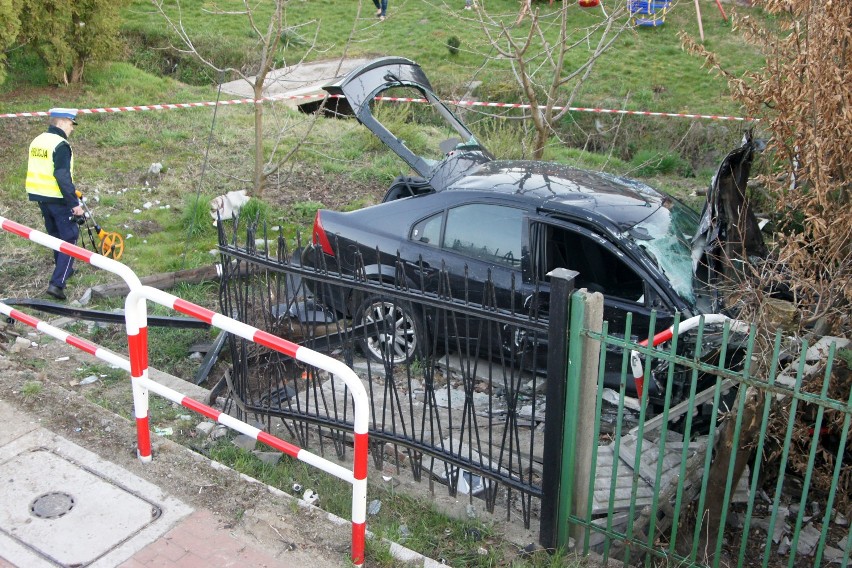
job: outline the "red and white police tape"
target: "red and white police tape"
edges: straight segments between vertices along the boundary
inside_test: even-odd
[[[225,105],[253,104],[268,101],[303,99],[321,99],[327,95],[319,92],[313,94],[272,96],[259,99],[248,98],[216,101],[109,107],[78,109],[79,114],[106,114],[126,112],[157,110],[167,110]],[[716,120],[750,122],[758,122],[757,118],[706,114],[678,113],[583,107],[567,107],[568,111],[610,114]],[[527,109],[534,108],[530,104],[457,100],[450,100],[443,103],[458,106]],[[20,118],[49,116],[47,111],[24,112],[0,114],[0,118]],[[396,102],[406,102],[427,103],[425,98],[390,97],[376,97],[376,100]],[[567,109],[563,106],[554,106],[553,110],[559,111]],[[330,98],[345,98],[341,95],[330,95]],[[538,105],[538,109],[545,109],[546,105]]]
[[[717,324],[729,322],[731,331],[742,333],[748,333],[750,328],[748,323],[730,318],[721,314],[706,314],[692,317],[680,322],[676,329],[678,334],[694,329],[703,321],[705,325]],[[644,371],[639,351],[634,349],[630,355],[630,362],[637,391],[637,398],[641,400],[644,387]],[[639,345],[643,347],[647,346],[650,340],[652,348],[673,338],[676,327],[672,326],[667,329],[658,333],[652,338],[641,341]]]
[[[332,358],[151,287],[143,286],[136,275],[126,265],[19,224],[0,216],[1,229],[122,276],[130,289],[125,302],[125,316],[128,339],[129,361],[90,342],[79,338],[1,303],[0,312],[96,357],[130,372],[132,385],[137,432],[138,458],[146,463],[152,460],[148,411],[148,390],[185,407],[343,480],[352,485],[352,563],[357,566],[363,565],[365,553],[369,404],[365,388],[355,373],[343,363]],[[354,408],[354,466],[352,471],[267,433],[148,379],[147,300],[155,302],[328,372],[345,383],[352,395]]]

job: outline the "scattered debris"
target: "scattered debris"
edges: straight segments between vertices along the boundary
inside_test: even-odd
[[[214,220],[213,224],[216,225],[217,219],[226,220],[233,219],[238,213],[242,206],[249,201],[250,197],[246,195],[246,190],[240,190],[238,191],[232,191],[216,197],[209,202],[211,216]]]
[[[232,442],[235,446],[248,451],[254,450],[257,443],[256,439],[250,436],[244,434],[240,434],[233,439]]]
[[[195,428],[196,432],[201,436],[205,437],[211,434],[212,430],[216,427],[216,424],[211,422],[202,422],[197,424]]]
[[[79,381],[78,385],[85,385],[93,383],[97,381],[98,377],[95,375],[90,375]]]
[[[174,433],[173,428],[169,427],[154,427],[154,433],[160,436],[172,436]]]
[[[21,337],[17,337],[14,343],[9,350],[12,353],[18,353],[22,351],[31,347],[31,343],[28,339]]]
[[[222,425],[217,425],[210,433],[210,438],[214,440],[227,436],[229,430],[226,426]]]
[[[797,554],[807,556],[812,555],[815,550],[820,538],[821,534],[820,530],[815,527],[812,523],[809,523],[799,532],[797,548]]]
[[[311,489],[306,489],[303,495],[303,500],[309,504],[312,505],[318,501],[319,495]]]
[[[368,515],[376,515],[379,513],[382,504],[380,500],[377,499],[372,501],[368,504],[367,511]]]
[[[265,464],[270,465],[276,465],[280,460],[283,455],[282,452],[271,451],[253,450],[252,454],[256,456],[259,460]]]
[[[539,543],[535,542],[531,542],[520,550],[519,549],[519,554],[522,558],[531,556],[538,551],[544,549]]]

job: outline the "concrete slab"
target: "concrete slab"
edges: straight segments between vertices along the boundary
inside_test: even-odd
[[[20,412],[0,399],[0,415],[3,419],[3,426],[0,430],[0,448],[19,437],[27,433],[40,428],[38,424],[32,420],[30,416]]]
[[[263,91],[264,96],[290,96],[303,95],[322,91],[322,86],[360,66],[370,61],[371,57],[342,60],[338,59],[301,64],[277,70],[269,74],[265,81]],[[249,98],[254,96],[253,90],[250,84],[242,79],[221,84],[222,91],[243,98]],[[305,102],[305,99],[291,100],[283,99],[282,102],[294,106]],[[323,97],[319,94],[318,99]]]
[[[160,488],[76,445],[43,429],[36,429],[0,447],[0,547],[4,558],[14,565],[32,567],[82,565],[103,568],[117,565],[170,530],[177,522],[192,512],[192,508],[163,493]]]

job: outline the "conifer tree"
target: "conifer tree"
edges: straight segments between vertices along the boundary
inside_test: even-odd
[[[87,65],[104,61],[114,55],[119,47],[118,36],[120,20],[120,9],[127,0],[43,0],[39,2],[29,2],[25,5],[20,19],[23,39],[35,50],[44,62],[50,80],[64,84],[80,82]]]
[[[7,50],[14,46],[20,30],[20,20],[19,16],[21,9],[21,0],[0,0],[0,85],[4,82],[6,76],[5,63]]]

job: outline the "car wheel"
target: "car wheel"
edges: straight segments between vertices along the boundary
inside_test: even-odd
[[[392,364],[402,364],[409,363],[421,355],[426,344],[425,331],[421,318],[408,302],[395,301],[386,297],[370,296],[360,304],[355,313],[356,339],[365,355],[378,362],[388,362]]]

